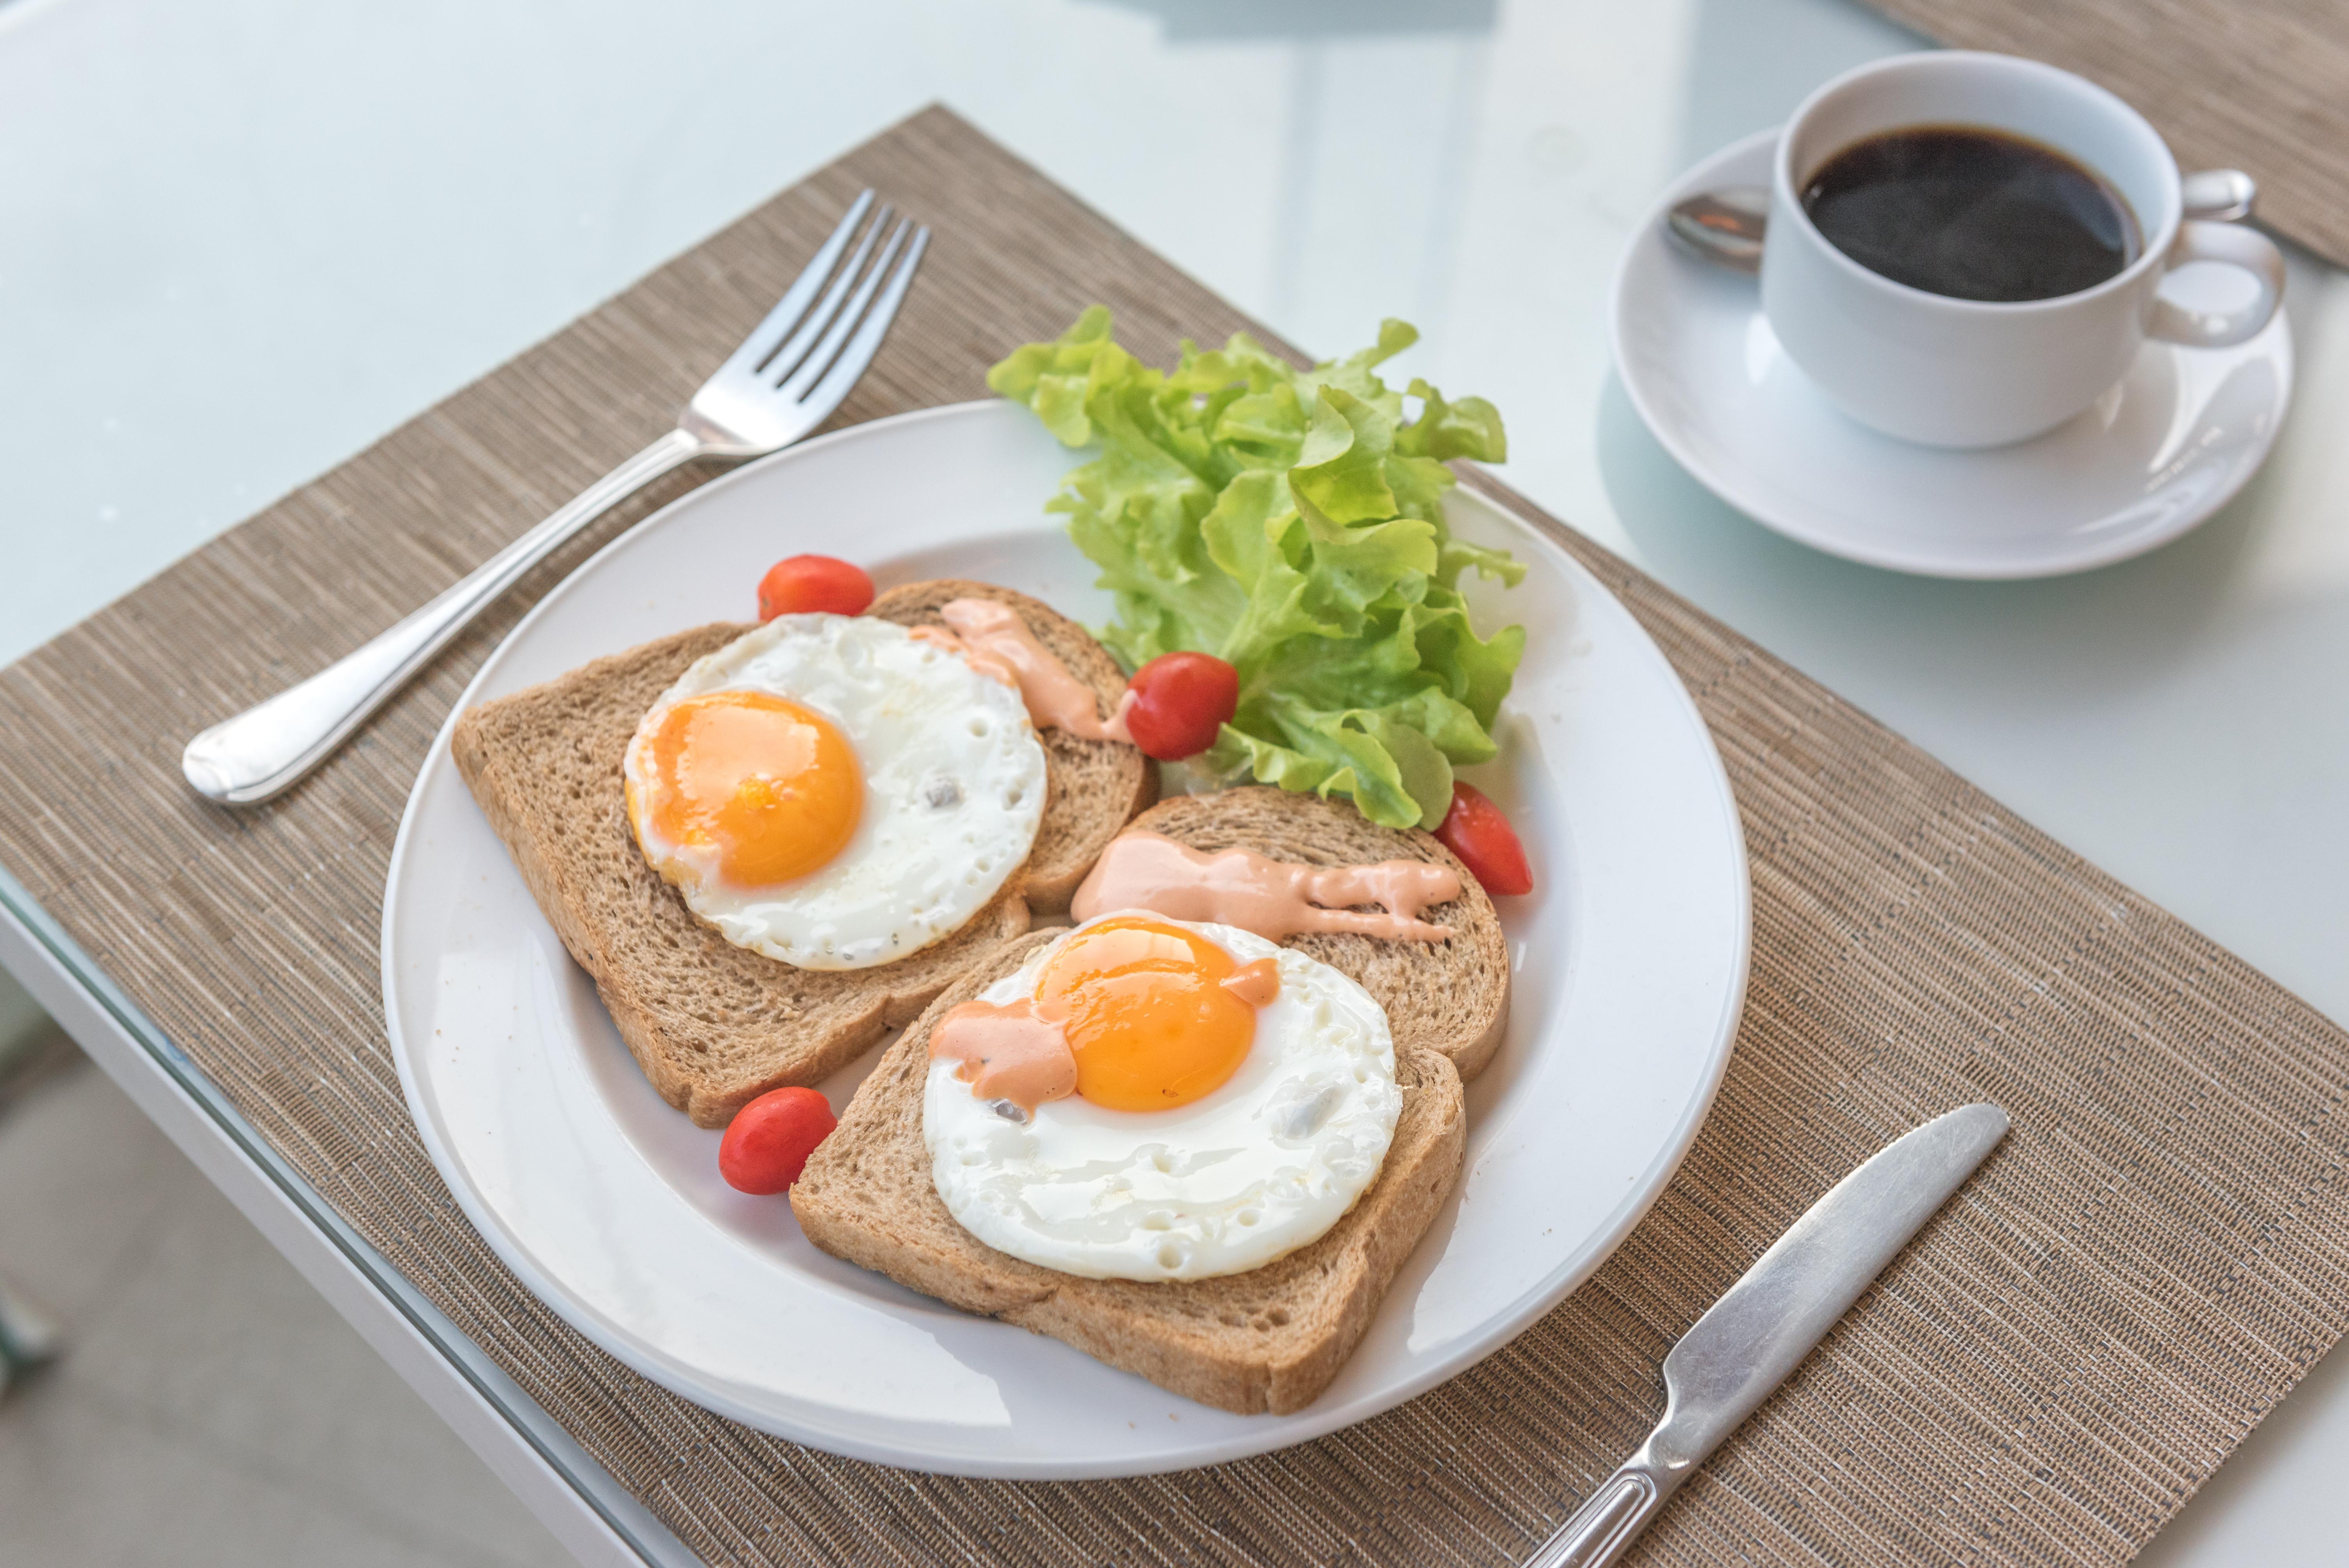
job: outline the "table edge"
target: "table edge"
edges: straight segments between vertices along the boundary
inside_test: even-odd
[[[115,985],[5,866],[0,866],[0,961],[86,1053],[173,1142],[582,1563],[620,1568],[686,1568],[702,1561],[305,1181],[183,1051]]]

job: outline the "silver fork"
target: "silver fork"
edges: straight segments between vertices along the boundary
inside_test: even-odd
[[[893,322],[926,246],[930,232],[882,208],[855,240],[875,198],[865,191],[771,312],[691,398],[670,431],[623,463],[451,587],[353,653],[288,689],[197,735],[183,749],[182,774],[196,791],[223,804],[258,804],[285,790],[322,762],[458,633],[539,562],[608,509],[688,461],[707,458],[746,459],[771,453],[803,438],[834,410],[869,364]]]

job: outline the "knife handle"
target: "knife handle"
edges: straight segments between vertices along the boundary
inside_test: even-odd
[[[1586,1502],[1525,1563],[1525,1568],[1601,1568],[1613,1563],[1640,1532],[1682,1478],[1654,1462],[1645,1448],[1603,1482]]]

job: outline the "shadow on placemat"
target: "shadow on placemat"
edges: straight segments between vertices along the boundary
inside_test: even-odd
[[[1281,1454],[1174,1476],[1054,1486],[912,1476],[792,1447],[703,1412],[622,1368],[561,1325],[493,1260],[449,1200],[409,1125],[384,1042],[376,948],[387,851],[419,760],[466,678],[531,601],[596,542],[586,541],[465,637],[328,769],[272,807],[232,816],[181,788],[176,739],[348,648],[645,442],[771,302],[856,189],[875,184],[937,229],[920,285],[842,423],[980,395],[987,364],[1102,299],[1145,358],[1246,325],[1234,311],[946,111],[928,110],[855,151],[0,675],[0,859],[343,1213],[696,1550],[729,1564],[893,1556],[906,1561],[1505,1563],[1525,1555],[1659,1413],[1658,1363],[1672,1339],[1823,1190],[1896,1133],[1964,1100],[1995,1099],[2015,1118],[2009,1141],[1784,1389],[1698,1476],[1637,1551],[1643,1562],[2118,1563],[2137,1548],[2338,1336],[2349,1305],[2349,1211],[2341,1199],[2349,1039],[2277,986],[2050,841],[1891,733],[1576,534],[1558,534],[1641,618],[1693,692],[1731,772],[1753,861],[1755,933],[1750,1001],[1716,1110],[1654,1212],[1591,1283],[1514,1344],[1443,1387],[1366,1424]]]

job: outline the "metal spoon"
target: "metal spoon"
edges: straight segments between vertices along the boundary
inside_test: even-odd
[[[1770,191],[1759,186],[1733,186],[1687,198],[1671,208],[1667,220],[1670,234],[1701,257],[1738,271],[1758,274],[1766,232]]]
[[[1694,253],[1733,270],[1758,273],[1766,230],[1770,191],[1760,186],[1733,186],[1694,196],[1677,203],[1668,215],[1668,231]],[[2258,189],[2251,175],[2235,170],[2214,170],[2186,175],[2181,183],[2183,216],[2194,220],[2227,222],[2250,217],[2255,205]]]

